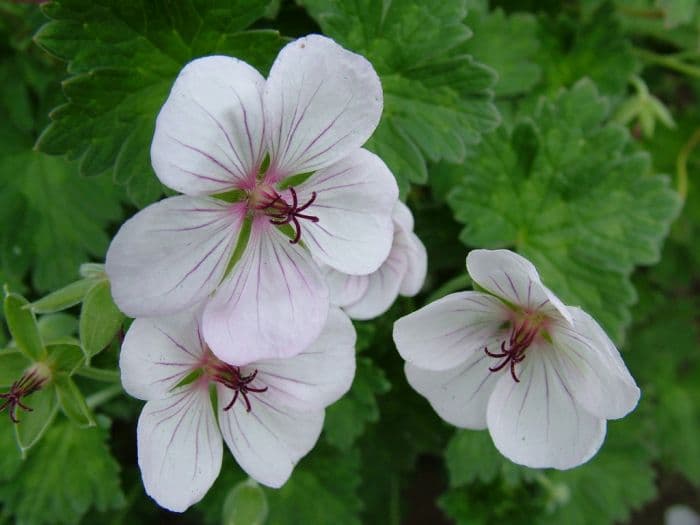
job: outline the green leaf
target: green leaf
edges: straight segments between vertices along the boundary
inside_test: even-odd
[[[82,428],[91,427],[97,425],[91,411],[87,405],[85,399],[75,383],[67,374],[56,374],[54,379],[58,400],[63,413],[72,421]]]
[[[20,379],[23,374],[31,364],[31,363],[23,353],[15,349],[9,348],[0,350],[0,387],[5,388],[9,387],[16,381]]]
[[[373,65],[380,75],[384,92],[384,111],[382,120],[368,146],[386,162],[396,176],[403,195],[411,183],[424,184],[427,179],[426,159],[459,162],[463,160],[468,145],[478,143],[482,134],[494,128],[499,123],[499,115],[492,101],[491,88],[495,80],[495,72],[468,56],[465,43],[472,33],[463,22],[466,15],[466,2],[462,0],[399,0],[391,2],[377,2],[373,0],[302,0],[304,5],[326,34],[345,46],[365,56]]]
[[[44,314],[58,312],[69,308],[81,302],[88,291],[94,284],[94,281],[87,279],[81,279],[53,292],[30,304],[32,311],[38,314]]]
[[[82,364],[84,360],[84,355],[79,345],[74,344],[60,343],[46,346],[49,354],[48,361],[52,370],[70,375],[74,372],[76,368]]]
[[[19,423],[14,425],[15,431],[15,436],[23,456],[25,456],[28,450],[36,444],[50,427],[57,412],[58,406],[55,389],[50,385],[47,386],[23,399],[23,403],[31,408],[31,411],[24,411],[20,410],[18,414]]]
[[[262,488],[253,480],[249,479],[238,484],[231,490],[224,504],[222,525],[263,525],[266,521],[269,512],[269,508],[266,495]]]
[[[45,357],[46,352],[40,336],[36,320],[33,313],[27,307],[28,303],[26,299],[18,294],[10,293],[6,291],[4,302],[4,311],[5,317],[8,327],[17,347],[32,361],[40,361]]]
[[[80,318],[80,337],[83,350],[88,359],[102,351],[114,338],[121,326],[124,317],[113,301],[110,290],[110,285],[108,281],[101,281],[93,286],[87,294],[83,302]]]
[[[630,152],[630,139],[624,129],[606,123],[607,104],[590,81],[581,81],[568,92],[563,92],[553,101],[543,101],[530,122],[524,121],[510,133],[503,128],[485,138],[465,167],[464,174],[448,198],[457,221],[466,224],[459,238],[469,246],[492,248],[511,246],[534,263],[546,284],[567,304],[580,305],[602,323],[614,340],[621,341],[630,319],[629,306],[637,299],[629,277],[636,265],[657,263],[661,245],[679,209],[679,200],[666,177],[652,174],[648,155]]]
[[[102,428],[81,429],[65,421],[56,423],[47,433],[41,444],[34,450],[15,477],[9,482],[0,484],[0,498],[7,514],[14,515],[16,522],[28,525],[40,525],[46,523],[76,525],[91,507],[101,511],[117,509],[123,505],[124,498],[120,485],[118,464],[111,455],[106,444],[108,433]]]
[[[72,336],[77,332],[78,326],[78,321],[74,316],[64,313],[57,313],[41,316],[38,321],[38,326],[40,334],[43,340],[47,342],[47,346],[57,342],[64,342],[68,339],[73,339]]]
[[[64,154],[80,159],[80,173],[93,176],[111,169],[117,182],[126,186],[129,197],[137,206],[143,206],[161,196],[162,188],[150,167],[149,152],[156,116],[181,68],[192,59],[206,55],[223,54],[237,57],[265,71],[284,42],[277,32],[266,30],[244,31],[257,19],[264,15],[269,2],[262,0],[216,0],[208,2],[189,0],[174,3],[143,0],[126,3],[119,0],[107,0],[97,4],[89,0],[68,0],[45,5],[44,12],[51,20],[35,35],[35,41],[48,52],[68,62],[68,71],[73,75],[63,82],[63,90],[68,102],[51,112],[52,122],[40,137],[37,145],[40,150],[52,154]]]
[[[364,431],[366,424],[379,420],[379,410],[377,404],[376,397],[389,391],[391,386],[383,371],[378,367],[367,357],[358,357],[357,362],[357,369],[351,391],[334,404],[327,408],[324,426],[325,436],[329,443],[343,450],[349,449]]]

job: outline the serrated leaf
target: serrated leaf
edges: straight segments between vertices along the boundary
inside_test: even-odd
[[[106,445],[107,433],[103,428],[80,429],[66,421],[56,423],[47,433],[43,441],[31,454],[15,477],[9,482],[0,484],[0,497],[6,513],[15,517],[16,522],[28,525],[40,525],[46,523],[76,525],[90,508],[94,507],[101,511],[116,509],[123,505],[124,499],[120,485],[118,464],[111,455]]]
[[[31,308],[35,313],[42,314],[54,313],[63,310],[67,309],[81,302],[88,290],[94,285],[94,281],[87,279],[81,279],[70,284],[45,296],[38,300],[31,303]]]
[[[29,304],[25,298],[17,294],[6,292],[4,300],[4,312],[6,321],[10,332],[17,347],[25,356],[33,361],[38,361],[44,358],[46,353],[39,331],[36,320],[34,315],[28,307]]]
[[[544,101],[534,115],[532,123],[524,123],[511,133],[503,129],[485,138],[465,167],[464,176],[447,199],[458,222],[466,224],[459,238],[469,246],[493,248],[512,246],[534,263],[546,283],[566,304],[580,305],[602,323],[614,340],[621,341],[630,319],[629,307],[636,299],[629,277],[636,265],[657,263],[662,242],[679,209],[679,200],[665,176],[651,174],[648,155],[629,152],[630,139],[623,129],[605,123],[607,104],[590,81],[581,81],[569,91],[561,93],[554,101]]]
[[[365,55],[380,75],[384,92],[384,111],[382,121],[367,147],[381,155],[395,174],[403,195],[411,183],[425,184],[427,177],[426,159],[459,162],[464,159],[467,145],[479,142],[481,134],[494,128],[499,123],[499,115],[492,102],[491,88],[495,80],[494,71],[470,58],[464,45],[472,33],[463,22],[466,14],[466,2],[462,0],[402,0],[391,2],[376,2],[372,0],[302,0],[304,5],[326,34],[348,48]]]
[[[113,302],[108,281],[101,281],[94,285],[86,295],[82,306],[80,318],[80,337],[83,350],[88,359],[99,353],[109,344],[120,329],[124,316]]]
[[[38,140],[39,149],[51,154],[63,154],[80,159],[80,172],[85,175],[95,175],[111,169],[117,182],[126,186],[129,197],[136,206],[144,206],[161,196],[162,188],[150,167],[149,152],[156,116],[181,68],[195,57],[217,54],[233,55],[265,71],[284,42],[277,32],[265,30],[243,31],[264,14],[269,2],[264,0],[156,2],[140,0],[126,4],[118,0],[111,0],[95,3],[89,0],[68,0],[46,5],[44,11],[52,20],[38,32],[34,40],[48,52],[68,62],[70,76],[62,85],[68,102],[51,112],[52,122]]]
[[[95,419],[82,394],[73,380],[66,373],[56,374],[54,380],[58,401],[63,413],[73,422],[77,425],[82,428],[92,427],[96,425]]]
[[[359,357],[357,361],[357,370],[350,392],[334,404],[327,408],[324,426],[325,436],[329,443],[343,450],[349,449],[355,441],[364,431],[366,424],[379,420],[379,410],[377,404],[376,397],[389,391],[391,386],[382,370],[377,367],[368,357]]]

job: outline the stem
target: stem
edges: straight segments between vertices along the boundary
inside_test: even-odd
[[[687,161],[691,153],[700,142],[700,128],[698,128],[691,136],[681,149],[676,159],[677,177],[677,190],[681,199],[682,203],[684,203],[687,195],[688,187]]]
[[[644,60],[651,63],[663,66],[669,69],[673,70],[695,77],[700,77],[700,67],[691,65],[681,61],[677,57],[670,55],[663,55],[642,49],[634,49],[634,54]]]
[[[86,398],[86,402],[89,408],[93,410],[102,404],[109,401],[124,392],[120,384],[110,386],[91,395]]]
[[[110,370],[97,368],[86,366],[76,370],[73,374],[98,381],[110,383],[120,383],[120,374],[118,370]]]

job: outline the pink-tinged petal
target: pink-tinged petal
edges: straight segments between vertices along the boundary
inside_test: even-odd
[[[397,238],[396,242],[401,246],[405,254],[407,261],[407,268],[399,290],[401,295],[410,297],[416,295],[424,285],[427,273],[427,252],[425,247],[418,237],[412,232],[397,232]]]
[[[554,323],[549,330],[555,352],[552,358],[556,365],[565,384],[578,403],[595,416],[607,419],[615,419],[623,417],[635,408],[640,398],[640,391],[625,365],[616,347],[597,322],[589,315],[579,308],[569,307],[573,320],[572,326],[562,322]]]
[[[555,319],[561,318],[571,323],[571,316],[566,306],[541,282],[538,272],[532,263],[523,257],[509,250],[493,250],[477,249],[470,252],[467,257],[467,269],[473,281],[481,288],[517,306],[533,311],[539,311]]]
[[[485,347],[498,348],[502,340],[507,336],[502,327],[508,320],[508,313],[501,302],[489,295],[478,292],[461,292],[448,295],[396,321],[393,332],[394,341],[400,354],[406,361],[419,368],[436,371],[453,369],[461,365],[475,353],[483,354]]]
[[[292,42],[282,49],[271,69],[264,91],[265,130],[271,157],[271,174],[277,180],[295,174],[311,172],[326,167],[351,153],[364,144],[374,131],[379,121],[383,105],[382,88],[378,77],[371,64],[361,56],[346,50],[330,39],[319,35],[310,35]]]
[[[146,208],[124,223],[110,245],[106,258],[106,271],[110,279],[113,298],[123,312],[132,317],[146,317],[172,314],[194,305],[210,294],[220,282],[236,242],[245,212],[238,204],[232,205],[216,199],[180,196],[166,199]]]
[[[267,387],[267,391],[258,395],[272,405],[279,407],[287,406],[299,411],[322,409],[336,401],[350,389],[355,373],[355,349],[356,335],[355,330],[349,318],[337,308],[332,308],[329,313],[327,322],[318,338],[298,356],[282,359],[273,359],[258,361],[248,366],[258,370],[256,384]]]
[[[359,149],[328,168],[320,170],[296,189],[300,203],[307,203],[315,192],[315,200],[303,213],[319,218],[317,222],[300,219],[302,233],[301,238],[316,259],[343,273],[358,275],[364,275],[376,271],[388,255],[393,242],[394,228],[391,211],[398,198],[398,189],[395,179],[381,159],[367,150]]]
[[[419,368],[409,363],[405,363],[405,371],[409,384],[419,393],[427,398],[433,408],[441,418],[449,423],[459,427],[473,429],[481,429],[486,428],[486,415],[489,398],[496,384],[500,378],[499,374],[490,372],[487,368],[493,364],[489,358],[484,352],[475,352],[464,363],[453,369],[436,371]]]
[[[329,293],[319,268],[304,249],[297,244],[291,244],[288,238],[266,220],[254,223],[250,238],[244,254],[207,304],[203,318],[203,335],[212,352],[223,361],[236,365],[244,365],[261,359],[290,357],[299,354],[317,338],[326,321],[329,307]]]
[[[366,292],[369,285],[369,275],[350,275],[339,272],[328,266],[320,263],[321,269],[329,288],[331,304],[342,307],[349,305],[359,300]]]
[[[158,116],[151,151],[151,158],[154,170],[163,184],[179,192],[191,195],[213,194],[253,184],[264,155],[264,122],[262,106],[262,92],[265,80],[255,69],[238,59],[222,56],[211,56],[195,60],[186,65],[177,77],[170,94]]]
[[[344,307],[344,311],[353,319],[364,320],[375,318],[388,310],[396,299],[399,293],[399,289],[407,270],[407,259],[404,253],[396,244],[395,239],[394,247],[387,258],[378,270],[368,276],[368,285],[366,291],[360,299]]]
[[[120,354],[120,366],[122,385],[131,396],[146,400],[162,399],[169,396],[170,391],[177,385],[201,363],[204,355],[204,344],[200,331],[197,317],[199,313],[188,310],[175,315],[155,318],[139,318],[132,323],[124,339]]]
[[[317,441],[323,426],[324,410],[296,410],[289,407],[278,407],[266,400],[266,392],[258,394],[248,394],[252,410],[247,413],[245,404],[239,400],[227,411],[223,410],[229,403],[234,393],[219,384],[219,425],[225,441],[239,465],[249,476],[264,485],[275,488],[281,487],[289,478],[298,461],[310,451]]]
[[[205,386],[184,390],[165,399],[148,401],[145,406],[138,421],[137,433],[138,461],[146,491],[160,506],[175,512],[182,512],[202,499],[217,478],[221,467],[223,450],[221,435],[218,429],[208,390]]]
[[[490,399],[487,411],[487,421],[489,430],[495,445],[502,454],[516,463],[534,468],[546,468],[569,469],[585,463],[598,451],[604,440],[606,429],[606,420],[592,415],[580,406],[569,390],[558,369],[549,346],[530,347],[519,369],[519,383],[515,382],[507,371],[503,371]]]

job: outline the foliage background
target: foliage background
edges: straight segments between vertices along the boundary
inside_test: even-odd
[[[0,2],[0,282],[34,300],[77,279],[81,262],[102,260],[109,240],[124,219],[164,194],[147,158],[155,117],[181,67],[192,58],[217,53],[240,57],[266,73],[278,51],[290,38],[320,31],[368,58],[379,72],[385,92],[384,118],[368,146],[387,161],[416,217],[416,230],[429,249],[429,277],[421,295],[399,300],[387,314],[372,322],[358,323],[358,372],[350,394],[329,409],[322,439],[279,492],[250,486],[230,457],[206,500],[181,516],[166,514],[144,494],[135,458],[135,423],[141,404],[95,378],[76,377],[76,382],[96,414],[97,426],[83,430],[60,414],[37,445],[21,460],[10,421],[0,419],[0,523],[38,524],[120,523],[241,523],[243,513],[266,507],[268,524],[440,523],[658,523],[667,505],[682,502],[700,510],[700,359],[698,334],[700,278],[700,191],[698,184],[700,121],[700,8],[695,0],[536,1],[424,0],[59,0],[40,6],[4,0]],[[588,464],[567,472],[530,470],[511,464],[496,452],[486,432],[459,431],[443,423],[408,386],[390,336],[393,320],[437,297],[470,286],[463,260],[471,247],[510,247],[532,259],[546,282],[565,302],[586,307],[617,341],[644,394],[637,410],[623,421],[609,423],[604,449]],[[63,313],[39,316],[43,341],[77,336],[84,346],[98,344],[92,365],[116,370],[120,318],[101,297],[92,297]],[[0,347],[12,344],[5,327],[0,328]]]

